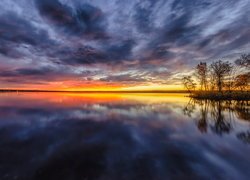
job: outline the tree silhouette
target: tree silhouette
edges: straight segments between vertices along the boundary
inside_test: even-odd
[[[183,76],[182,82],[183,80],[183,84],[188,91],[191,92],[193,89],[194,91],[196,87],[196,83],[194,83],[194,81],[191,76],[185,76],[184,78]]]
[[[245,91],[243,90],[247,89],[248,85],[250,81],[250,73],[245,73],[247,74],[241,74],[237,76],[236,75],[235,82],[235,87],[241,90],[241,91]]]
[[[241,55],[241,57],[235,61],[235,64],[240,66],[245,67],[249,69],[250,69],[250,54],[245,54]]]
[[[217,88],[219,92],[222,92],[222,88],[224,83],[225,76],[229,75],[229,74],[232,70],[232,65],[228,61],[224,62],[223,63],[220,59],[219,61],[214,62],[210,65],[211,69],[211,73],[214,78],[216,82]]]
[[[202,90],[204,90],[202,89],[207,90],[207,79],[208,71],[207,64],[205,62],[201,62],[196,66],[196,70],[195,74],[200,84],[200,89]]]

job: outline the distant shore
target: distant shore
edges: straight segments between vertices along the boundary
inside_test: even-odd
[[[134,94],[132,93],[139,94],[155,93],[158,94],[190,94],[186,96],[191,98],[205,100],[205,99],[210,100],[250,100],[250,91],[230,91],[232,92],[226,91],[221,92],[215,91],[197,91],[189,92],[185,90],[173,90],[165,91],[161,90],[133,91],[121,91],[123,90],[115,91],[76,91],[56,90],[29,90],[9,89],[0,89],[0,93],[9,93],[7,92],[13,93],[30,92],[30,93],[34,92],[39,93],[94,93],[111,93],[115,94],[118,93],[128,93]]]
[[[129,90],[131,91],[126,90],[122,90],[106,91],[89,91],[76,91],[58,90],[28,90],[10,89],[0,89],[0,93],[3,92],[46,92],[63,93],[181,93],[185,94],[189,93],[188,91],[184,90],[171,90],[165,91],[167,90],[144,90],[146,91],[140,90],[141,91],[135,90]]]
[[[202,92],[198,91],[196,92],[192,92],[189,97],[191,97],[197,99],[218,100],[250,100],[250,91],[230,91],[232,92],[227,91],[221,92],[212,91]]]

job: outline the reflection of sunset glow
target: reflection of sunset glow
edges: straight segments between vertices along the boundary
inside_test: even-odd
[[[11,103],[11,99],[18,99],[21,101],[25,98],[25,102],[21,103],[28,103],[29,100],[34,102],[48,102],[54,104],[60,104],[63,106],[67,106],[78,105],[82,103],[94,104],[95,103],[113,103],[120,102],[118,103],[125,102],[123,103],[129,102],[153,104],[156,103],[165,103],[169,102],[176,103],[184,103],[188,102],[189,98],[185,97],[186,94],[178,94],[170,93],[172,94],[163,93],[165,94],[157,93],[65,93],[61,93],[57,92],[53,93],[48,93],[40,92],[42,93],[32,92],[28,93],[1,93],[1,100],[0,104]]]

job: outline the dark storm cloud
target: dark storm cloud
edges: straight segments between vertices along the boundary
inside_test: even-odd
[[[33,75],[44,75],[52,72],[54,71],[50,68],[33,69],[24,68],[22,69],[20,69],[16,70],[17,74],[22,75],[28,75],[26,76]]]
[[[169,18],[164,21],[163,27],[157,30],[157,35],[150,41],[149,42],[147,47],[146,48],[147,51],[151,52],[148,57],[145,58],[148,59],[155,59],[153,58],[161,59],[170,60],[175,56],[167,49],[170,49],[174,47],[178,47],[180,48],[186,45],[191,45],[193,41],[197,41],[197,39],[200,39],[200,34],[202,31],[202,26],[200,25],[190,25],[190,23],[192,19],[192,11],[191,11],[187,9],[178,9],[175,4],[175,2],[173,3],[173,7],[171,10],[172,13],[170,14]]]
[[[78,45],[74,45],[70,47],[69,46],[53,47],[52,49],[48,49],[47,53],[48,57],[53,58],[59,60],[56,62],[68,65],[79,65],[92,64],[99,63],[114,64],[121,63],[121,60],[131,60],[132,58],[132,49],[135,45],[135,42],[132,40],[126,40],[113,44],[107,44],[99,49],[91,46]]]
[[[110,60],[130,60],[132,57],[132,52],[131,52],[133,48],[136,44],[137,43],[133,40],[124,40],[126,41],[122,41],[113,45],[110,45],[104,48],[105,51]]]
[[[179,46],[185,45],[191,42],[194,38],[198,36],[200,31],[199,26],[192,25],[188,25],[189,22],[190,24],[191,16],[191,15],[187,13],[179,17],[174,17],[176,16],[171,17],[172,21],[171,21],[165,25],[165,31],[163,31],[163,35],[162,39],[164,40],[164,43],[175,43]]]
[[[9,12],[8,13],[2,14],[0,16],[0,53],[5,56],[7,56],[11,58],[19,58],[24,56],[24,53],[17,49],[21,46],[29,45],[29,46],[37,48],[44,48],[54,43],[49,39],[47,31],[34,27],[31,23],[26,20],[22,18],[17,16],[17,14]]]
[[[154,29],[153,24],[152,17],[153,9],[156,3],[157,2],[153,0],[149,0],[143,1],[141,0],[136,4],[134,9],[135,9],[134,19],[135,21],[136,27],[140,32],[145,33],[149,33]],[[146,6],[142,3],[147,3],[149,4],[145,7]]]
[[[24,56],[22,53],[15,49],[15,46],[9,44],[9,46],[6,42],[2,41],[0,42],[2,42],[0,46],[0,54],[2,54],[4,56],[12,58],[19,58]],[[7,44],[4,44],[5,43]]]
[[[83,34],[85,38],[96,39],[104,39],[108,37],[105,31],[105,27],[106,23],[104,15],[101,10],[89,4],[84,4],[74,10],[68,6],[56,0],[53,1],[49,0],[35,0],[36,4],[40,14],[46,20],[54,26],[58,28],[64,32],[73,35],[83,36]]]
[[[147,79],[152,79],[162,66],[171,68],[172,72],[177,72],[181,65],[188,69],[199,60],[213,60],[220,57],[242,53],[246,53],[249,48],[250,34],[250,21],[249,17],[250,2],[246,0],[232,1],[234,0],[223,1],[211,0],[207,1],[193,0],[160,0],[156,1],[150,0],[122,1],[118,0],[108,1],[95,0],[91,1],[69,0],[33,0],[31,4],[28,0],[19,1],[4,0],[0,5],[0,54],[4,57],[1,61],[3,68],[6,63],[3,59],[11,60],[22,59],[23,63],[30,67],[28,60],[32,59],[37,65],[36,70],[48,65],[68,68],[70,72],[76,72],[77,68],[86,66],[95,68],[98,63],[108,66],[118,73],[106,78],[107,81],[115,81],[120,78],[120,74],[127,74],[121,78],[133,82],[134,73],[129,74],[130,69],[136,69],[141,72],[152,71]],[[106,69],[99,68],[99,72],[104,71],[99,75],[111,73]],[[20,65],[13,64],[15,70],[26,68]],[[40,72],[31,71],[30,74],[39,74]],[[135,77],[134,82],[139,81]],[[46,74],[52,75],[45,70]]]
[[[6,14],[0,16],[1,37],[0,35],[1,41],[17,43],[23,43],[31,45],[37,45],[43,42],[44,38],[47,36],[46,32],[42,30],[36,29],[27,21],[19,17],[15,14],[11,13]]]
[[[48,53],[49,57],[53,58],[58,59],[58,63],[62,64],[71,65],[91,64],[93,64],[97,62],[105,62],[106,58],[107,58],[103,52],[90,46],[84,46],[78,47],[80,46],[72,47],[64,46],[66,47],[61,47],[54,49]]]

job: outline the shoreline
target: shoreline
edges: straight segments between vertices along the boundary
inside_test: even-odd
[[[224,91],[226,92],[194,92],[189,95],[189,97],[196,99],[205,100],[234,100],[239,101],[244,100],[249,101],[250,99],[250,92],[248,91],[240,92],[242,91],[234,91],[230,92]]]

